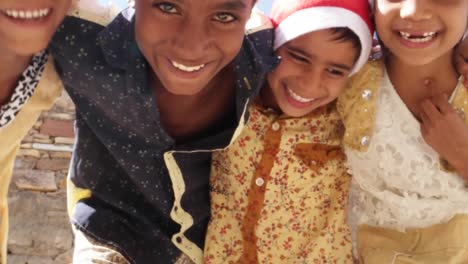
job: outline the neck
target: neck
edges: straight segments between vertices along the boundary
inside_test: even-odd
[[[31,59],[31,56],[23,56],[11,53],[7,51],[1,53],[0,56],[0,105],[7,103],[12,95],[17,84],[18,80],[23,72],[27,67]]]
[[[279,113],[282,113],[281,109],[278,104],[269,85],[268,81],[266,81],[262,88],[261,88],[259,96],[258,96],[260,104],[264,107],[273,109]]]
[[[182,106],[193,105],[197,105],[205,103],[210,99],[214,97],[219,93],[220,85],[227,86],[225,81],[222,80],[226,78],[226,73],[232,71],[228,66],[220,72],[201,90],[198,93],[190,95],[182,95],[174,94],[168,91],[154,74],[151,71],[151,79],[152,85],[155,91],[158,101],[163,101],[158,103],[164,105],[164,101],[168,100],[171,101],[177,101]],[[171,109],[173,108],[171,104]]]
[[[172,137],[179,142],[187,140],[208,132],[216,128],[216,127],[229,112],[235,108],[235,82],[232,68],[228,67],[220,72],[209,84],[196,94],[192,95],[176,95],[169,92],[164,88],[158,80],[153,80],[153,86],[155,90],[157,104],[159,109],[161,121],[166,131]]]
[[[451,93],[455,87],[458,79],[458,75],[453,63],[453,52],[450,52],[425,65],[411,65],[401,60],[394,56],[389,56],[386,61],[387,72],[396,89],[401,91],[406,86],[409,94],[424,96],[422,95],[430,96],[445,93]],[[408,86],[412,84],[412,88]]]
[[[396,91],[409,110],[415,117],[419,119],[422,110],[421,105],[424,100],[442,94],[449,96],[453,93],[458,80],[458,75],[452,62],[452,52],[451,52],[427,64],[415,66],[407,63],[393,56],[389,56],[386,60],[386,66],[389,77]]]

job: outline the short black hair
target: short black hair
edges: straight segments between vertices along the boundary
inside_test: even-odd
[[[334,36],[333,41],[343,42],[350,41],[355,49],[358,51],[356,59],[356,62],[359,57],[362,51],[362,47],[361,42],[357,34],[353,31],[347,27],[337,27],[333,28],[329,28]]]

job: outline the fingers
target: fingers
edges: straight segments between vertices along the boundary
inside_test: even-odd
[[[428,125],[430,126],[433,122],[434,120],[442,118],[442,114],[433,102],[432,100],[427,99],[422,102],[421,106],[421,110],[420,117],[424,124]]]
[[[420,115],[421,122],[420,126],[421,130],[421,133],[424,139],[426,140],[429,130],[429,128],[431,125],[430,119],[429,118],[425,113],[423,110]]]
[[[432,98],[432,102],[434,105],[439,111],[441,113],[444,115],[451,113],[455,110],[453,108],[450,104],[448,100],[448,98],[446,94],[442,94]]]

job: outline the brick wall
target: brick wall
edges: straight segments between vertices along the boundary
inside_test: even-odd
[[[15,166],[15,170],[10,187],[9,196],[10,218],[10,230],[8,246],[8,264],[60,264],[71,263],[73,238],[66,210],[66,177],[74,140],[73,128],[74,112],[74,105],[65,93],[50,111],[44,112],[33,128],[24,139]]]

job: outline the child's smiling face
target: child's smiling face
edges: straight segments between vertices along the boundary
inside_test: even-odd
[[[375,0],[376,4],[375,11],[375,21],[378,34],[383,43],[390,52],[401,60],[411,65],[424,65],[450,52],[459,41],[463,35],[467,28],[468,16],[468,0]]]
[[[67,12],[71,4],[71,0],[0,0],[0,49],[4,52],[12,52],[18,55],[24,56],[28,56],[38,52],[46,48],[52,36],[63,19]]]
[[[254,0],[136,0],[135,30],[138,44],[143,54],[151,66],[154,73],[166,90],[173,94],[180,95],[193,95],[198,93],[225,67],[233,60],[240,50],[244,37],[244,29],[254,3]]]
[[[359,55],[359,48],[354,45],[351,40],[337,40],[337,33],[329,29],[324,29],[306,34],[290,41],[278,48],[277,54],[282,57],[280,65],[272,72],[268,76],[268,82],[270,89],[267,93],[267,97],[270,104],[280,109],[282,113],[292,117],[300,117],[308,114],[320,107],[336,99],[346,86],[349,76]]]

